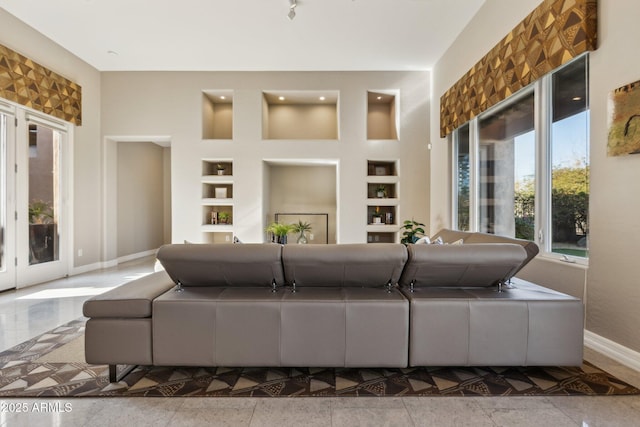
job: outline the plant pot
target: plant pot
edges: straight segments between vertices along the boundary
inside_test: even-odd
[[[378,191],[377,193],[377,197],[380,198],[384,198],[385,196],[384,192],[382,191]]]
[[[297,244],[307,244],[308,242],[308,240],[305,235],[304,231],[302,232],[301,232],[297,240]]]
[[[220,169],[218,170],[217,171],[217,175],[224,175],[224,169]]]

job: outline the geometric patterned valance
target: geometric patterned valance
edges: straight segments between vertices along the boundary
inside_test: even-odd
[[[0,44],[0,97],[80,126],[82,122],[81,95],[81,87],[73,82],[20,54]]]
[[[556,68],[582,53],[596,49],[597,41],[597,0],[545,0],[446,92],[440,99],[440,136],[444,137],[482,112]]]

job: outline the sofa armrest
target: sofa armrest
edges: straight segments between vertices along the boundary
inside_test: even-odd
[[[92,318],[140,318],[151,317],[152,313],[152,304],[153,300],[176,285],[165,271],[159,271],[124,284],[102,294],[93,297],[85,302],[83,306],[83,312],[84,316]]]

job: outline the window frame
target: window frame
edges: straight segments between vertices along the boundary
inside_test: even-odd
[[[479,164],[479,128],[481,120],[494,114],[504,107],[516,102],[533,91],[534,95],[534,106],[535,154],[535,215],[534,228],[535,242],[540,248],[540,256],[572,264],[587,266],[590,258],[553,252],[552,243],[552,137],[553,115],[553,74],[577,60],[585,59],[586,67],[585,77],[587,89],[586,126],[587,147],[590,147],[591,138],[589,125],[590,121],[589,94],[589,54],[585,53],[542,77],[472,119],[455,130],[451,135],[452,151],[451,200],[451,227],[458,230],[458,143],[461,129],[468,125],[469,133],[469,184],[470,188],[469,202],[470,206],[469,221],[470,231],[478,231],[479,223]]]

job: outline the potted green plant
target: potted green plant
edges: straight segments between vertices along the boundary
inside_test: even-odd
[[[220,224],[228,224],[230,219],[230,213],[225,211],[222,211],[218,213],[218,219]]]
[[[272,222],[266,229],[267,233],[271,234],[271,241],[275,243],[286,244],[287,242],[287,235],[293,230],[293,225],[287,224],[281,224],[276,222]]]
[[[305,235],[306,232],[310,232],[312,229],[311,224],[308,222],[304,222],[300,220],[299,220],[297,224],[293,224],[292,227],[292,231],[299,234],[297,241],[298,244],[304,244],[308,243],[308,239]]]
[[[53,210],[50,204],[41,200],[33,200],[29,205],[29,224],[48,224],[53,222]]]
[[[378,198],[385,198],[387,195],[387,190],[386,186],[381,184],[376,187],[376,194]]]
[[[413,220],[405,220],[402,226],[400,227],[403,232],[403,236],[400,242],[406,245],[411,243],[415,243],[419,238],[425,235],[424,224],[416,221],[412,219]]]
[[[224,175],[225,171],[226,168],[224,164],[220,163],[219,163],[216,165],[217,175]]]

